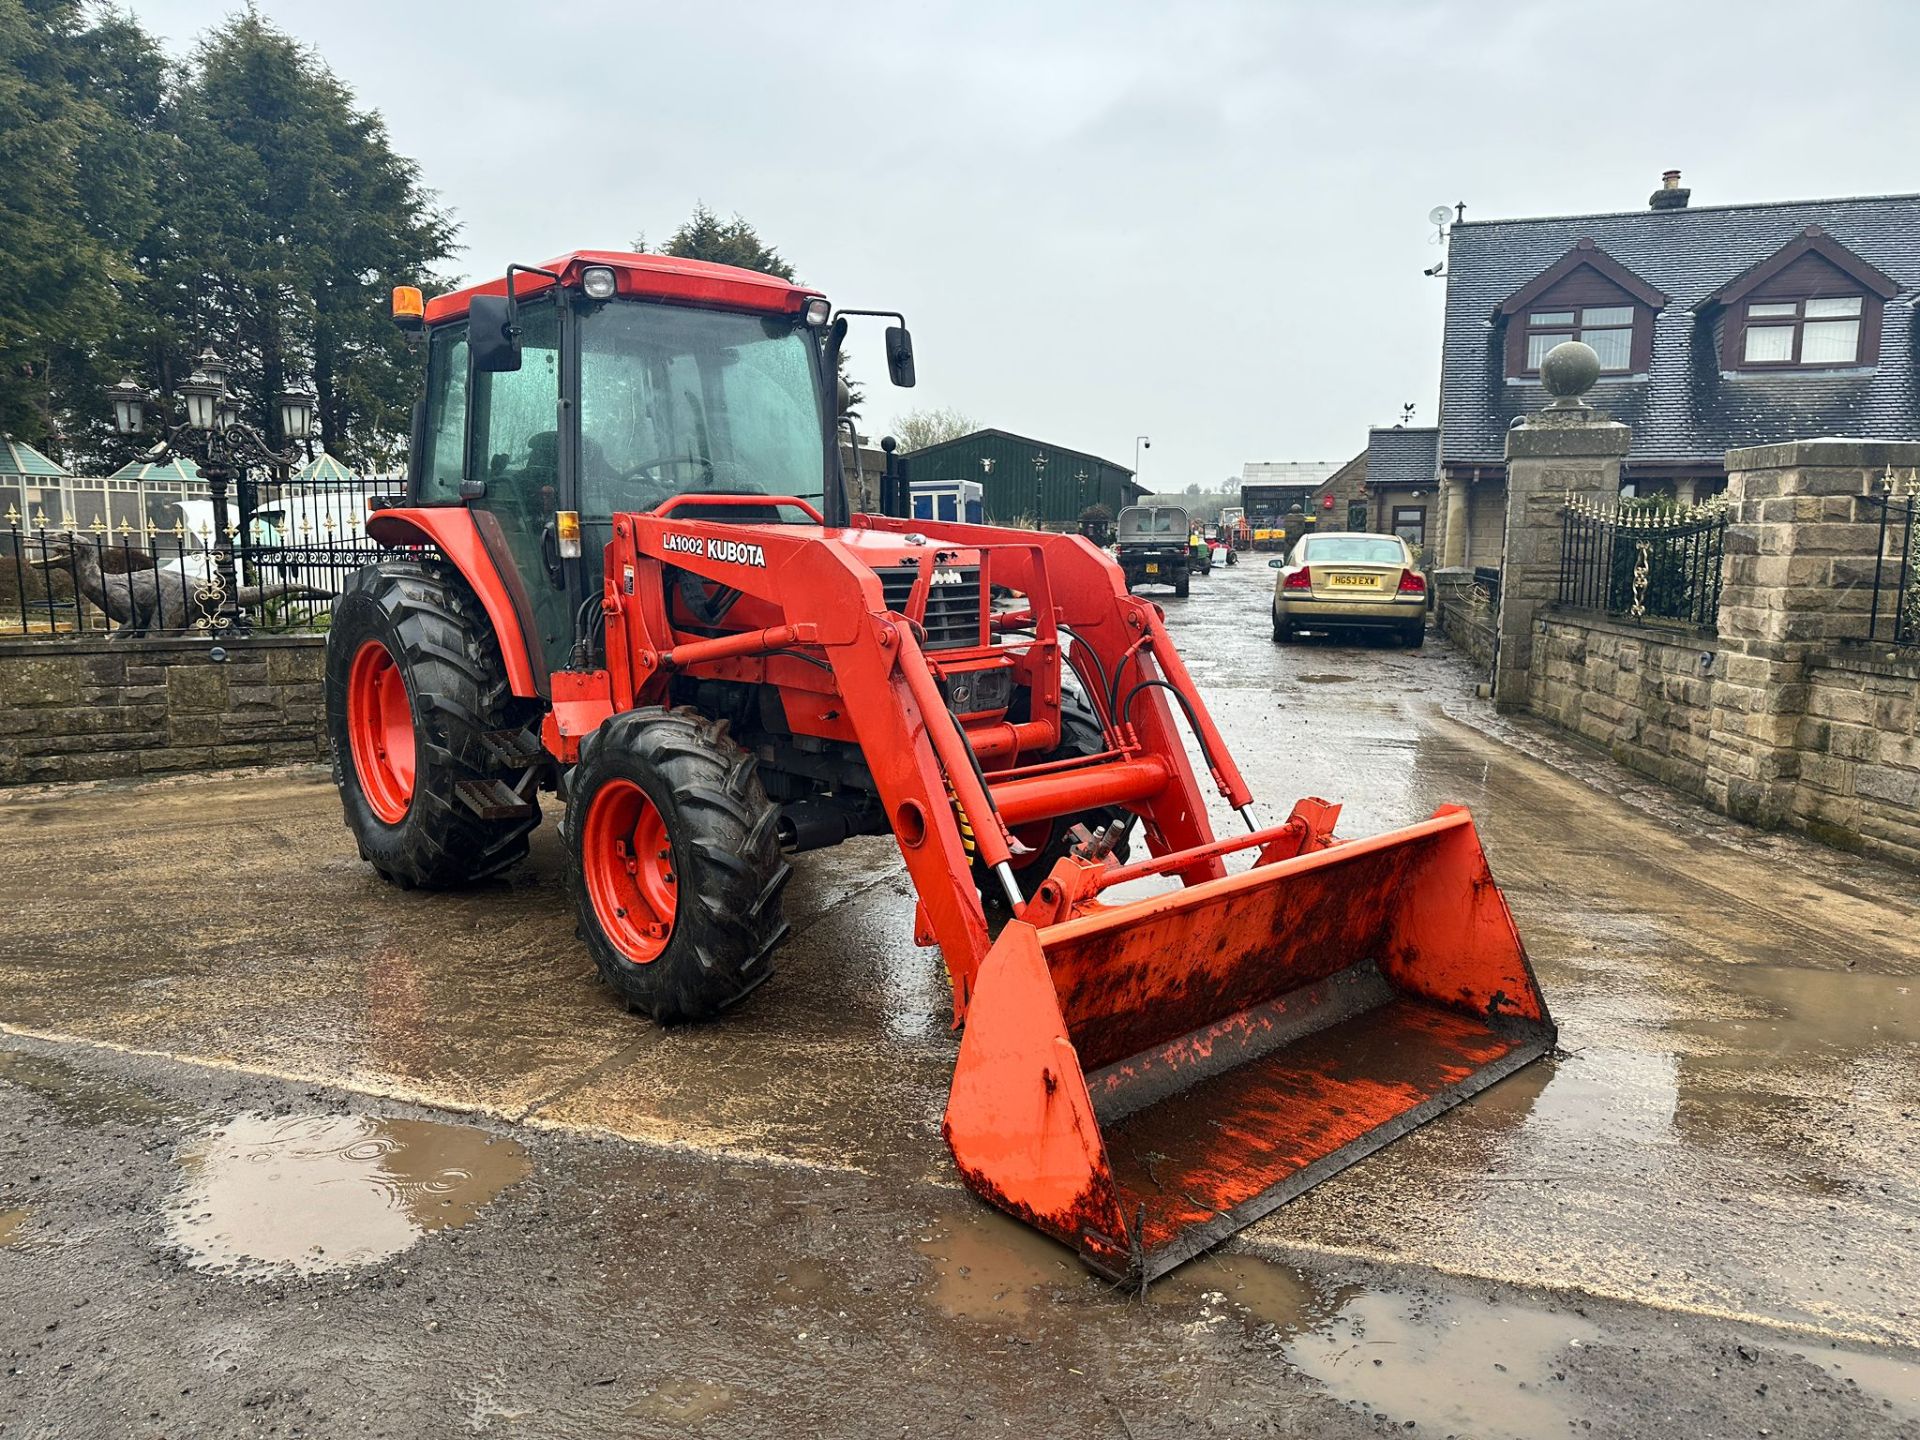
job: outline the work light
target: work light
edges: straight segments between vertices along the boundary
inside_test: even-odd
[[[824,298],[814,297],[807,301],[804,314],[806,324],[814,329],[826,326],[830,317],[830,302]]]
[[[596,300],[605,300],[611,298],[616,292],[616,279],[614,271],[610,267],[597,266],[587,268],[582,272],[581,281],[583,291],[590,298]]]

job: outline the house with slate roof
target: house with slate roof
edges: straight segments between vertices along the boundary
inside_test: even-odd
[[[1297,497],[1313,523],[1320,528],[1397,534],[1419,548],[1427,544],[1436,486],[1437,427],[1394,426],[1370,428],[1368,446],[1310,490]]]
[[[1458,223],[1450,229],[1436,476],[1442,499],[1438,526],[1441,564],[1498,565],[1505,504],[1504,440],[1509,426],[1547,401],[1538,379],[1539,361],[1553,345],[1574,338],[1595,348],[1603,376],[1586,400],[1632,430],[1622,474],[1623,494],[1701,499],[1724,488],[1723,454],[1734,447],[1822,436],[1907,440],[1920,438],[1920,194],[1693,208],[1674,171],[1642,211]]]

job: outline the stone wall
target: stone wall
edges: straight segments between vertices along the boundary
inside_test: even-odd
[[[1808,659],[1806,706],[1796,725],[1798,761],[1790,805],[1790,823],[1831,844],[1920,867],[1920,654],[1893,656],[1880,647],[1844,646]]]
[[[1493,668],[1496,610],[1486,599],[1471,570],[1441,568],[1433,573],[1436,627],[1449,642],[1466,655],[1482,676],[1490,676]]]
[[[1880,540],[1877,509],[1867,500],[1878,477],[1920,464],[1920,443],[1831,440],[1755,447],[1728,453],[1729,511],[1717,635],[1631,624],[1544,606],[1533,621],[1527,708],[1606,749],[1616,760],[1699,797],[1721,812],[1763,826],[1790,825],[1832,845],[1920,867],[1920,656],[1867,640],[1874,556]]]
[[[1616,761],[1697,797],[1706,794],[1710,727],[1717,648],[1711,637],[1672,633],[1585,616],[1550,613],[1536,622],[1530,708],[1534,713],[1604,748]]]
[[[218,649],[205,639],[19,639],[0,642],[0,784],[128,776],[324,758],[322,687],[324,637],[276,636],[228,640]]]

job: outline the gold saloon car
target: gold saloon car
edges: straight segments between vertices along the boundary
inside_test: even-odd
[[[1291,643],[1300,630],[1322,631],[1360,629],[1389,631],[1414,648],[1423,644],[1428,598],[1427,585],[1407,544],[1395,535],[1359,532],[1327,532],[1303,536],[1286,558],[1268,562],[1276,572],[1272,609],[1273,639],[1278,643]]]

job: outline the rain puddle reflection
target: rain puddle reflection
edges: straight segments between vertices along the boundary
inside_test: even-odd
[[[1327,1322],[1292,1338],[1283,1349],[1288,1361],[1344,1401],[1399,1424],[1414,1423],[1422,1434],[1470,1434],[1478,1440],[1526,1440],[1541,1435],[1563,1434],[1581,1418],[1569,1404],[1564,1363],[1570,1352],[1598,1337],[1598,1327],[1574,1314],[1526,1306],[1366,1292],[1351,1296]]]
[[[1091,1277],[1069,1249],[1024,1225],[996,1213],[982,1212],[937,1221],[932,1234],[916,1242],[916,1248],[935,1263],[934,1303],[945,1313],[959,1318],[983,1320],[1016,1320],[1026,1317],[1033,1309],[1037,1289],[1044,1285],[1085,1282]]]
[[[1147,1299],[1153,1304],[1210,1306],[1220,1300],[1232,1303],[1257,1319],[1288,1333],[1324,1321],[1336,1300],[1298,1268],[1246,1254],[1214,1252],[1183,1265],[1148,1288]]]
[[[247,1112],[181,1152],[182,1187],[169,1206],[168,1241],[188,1253],[193,1266],[253,1280],[291,1271],[310,1275],[372,1263],[405,1250],[426,1234],[467,1223],[495,1196],[530,1172],[523,1147],[465,1126],[369,1116],[270,1116]]]
[[[688,1380],[671,1380],[661,1384],[648,1395],[626,1407],[626,1413],[685,1425],[695,1424],[735,1408],[739,1403],[732,1388],[710,1381]]]
[[[22,1241],[24,1228],[29,1218],[30,1212],[22,1207],[13,1209],[0,1209],[0,1248],[12,1246]]]

